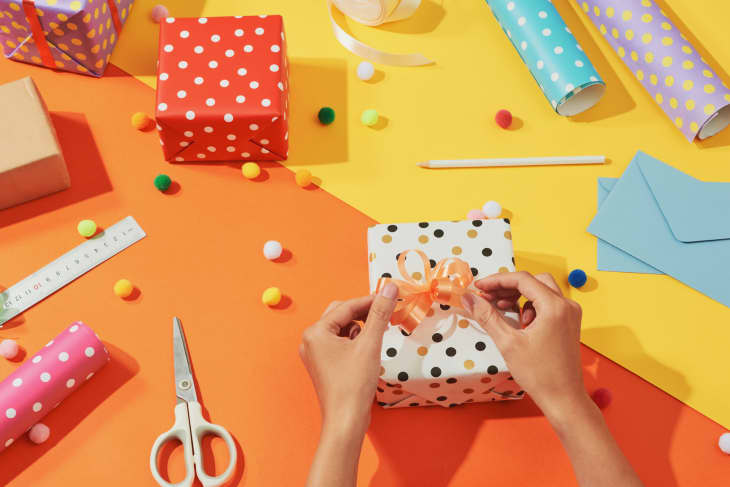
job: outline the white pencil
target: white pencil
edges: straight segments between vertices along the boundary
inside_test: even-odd
[[[606,157],[598,154],[594,156],[567,156],[545,157],[507,158],[479,159],[441,160],[431,160],[417,163],[418,166],[426,168],[460,168],[483,167],[524,166],[549,165],[584,164],[601,164],[605,163]]]

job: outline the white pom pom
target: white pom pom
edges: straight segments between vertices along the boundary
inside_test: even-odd
[[[725,453],[730,455],[730,432],[726,432],[719,437],[718,444],[719,448]]]
[[[281,255],[283,250],[282,245],[280,242],[274,240],[270,240],[265,243],[263,249],[263,253],[267,260],[273,260],[278,259]]]
[[[364,61],[358,65],[357,70],[357,74],[358,78],[364,81],[370,80],[373,77],[375,69],[372,63]]]
[[[502,211],[502,207],[498,202],[494,201],[488,201],[483,205],[482,210],[484,214],[485,214],[487,218],[497,218],[501,215]]]

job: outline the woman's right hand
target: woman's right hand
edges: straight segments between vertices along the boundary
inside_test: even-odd
[[[463,298],[464,306],[490,335],[501,352],[509,370],[518,384],[528,393],[548,418],[570,409],[567,405],[589,399],[583,383],[579,344],[581,319],[581,308],[576,302],[564,297],[551,275],[545,274],[534,276],[526,272],[496,274],[475,282],[476,287],[482,291],[482,297],[469,294]],[[528,300],[521,313],[523,329],[515,329],[504,320],[498,308],[504,310],[513,309],[522,295]]]

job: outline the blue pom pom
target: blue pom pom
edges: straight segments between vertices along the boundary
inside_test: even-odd
[[[579,269],[573,269],[570,273],[568,278],[570,285],[576,288],[582,287],[587,281],[587,275],[583,270]]]

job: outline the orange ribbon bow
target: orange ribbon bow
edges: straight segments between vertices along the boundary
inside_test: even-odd
[[[381,278],[376,287],[376,293],[380,291],[385,284],[391,282],[397,286],[399,291],[399,298],[391,319],[391,324],[398,325],[411,333],[425,317],[434,302],[451,306],[462,307],[461,297],[469,291],[467,289],[473,279],[470,267],[465,261],[457,258],[449,258],[441,260],[432,268],[426,254],[419,250],[411,249],[401,253],[398,259],[398,269],[405,280],[401,280],[389,278]],[[408,273],[405,266],[406,256],[410,252],[414,252],[422,259],[424,272],[422,280],[417,280]]]

